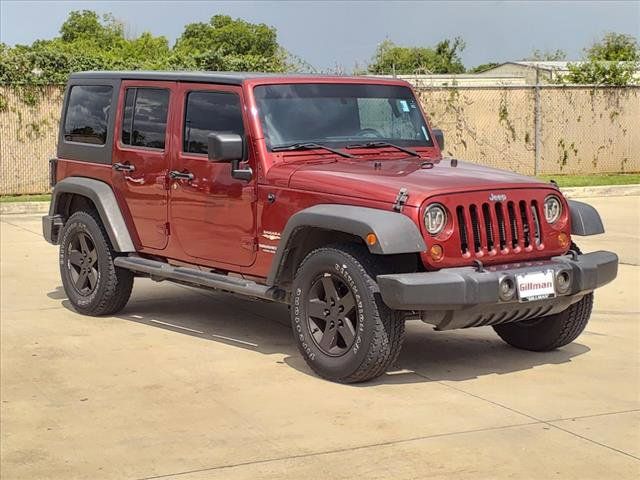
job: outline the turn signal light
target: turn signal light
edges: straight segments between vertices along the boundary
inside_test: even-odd
[[[429,251],[431,258],[435,261],[439,261],[443,258],[444,254],[442,246],[437,244],[433,244],[435,245],[432,245]]]
[[[375,234],[373,233],[369,233],[366,238],[367,244],[371,246],[375,245],[377,242],[377,238]]]
[[[563,232],[560,232],[557,237],[560,247],[565,248],[569,246],[569,238],[567,234]]]

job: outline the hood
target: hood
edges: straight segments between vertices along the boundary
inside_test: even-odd
[[[433,160],[428,162],[418,159],[386,160],[374,161],[365,160],[336,159],[322,161],[277,165],[274,170],[284,169],[279,176],[286,172],[288,187],[296,189],[352,197],[372,199],[393,204],[400,189],[406,187],[409,195],[406,205],[419,206],[427,198],[435,194],[482,190],[500,190],[516,188],[554,187],[539,180],[510,172],[454,159]]]

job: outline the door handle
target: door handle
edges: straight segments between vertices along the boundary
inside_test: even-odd
[[[174,171],[170,171],[168,176],[172,179],[177,180],[186,180],[191,181],[195,178],[193,173],[187,172]]]
[[[133,172],[135,171],[135,166],[128,163],[114,163],[113,165],[113,169],[118,171]]]

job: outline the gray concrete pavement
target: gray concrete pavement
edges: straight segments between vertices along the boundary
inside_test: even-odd
[[[354,386],[336,385],[314,377],[291,342],[286,307],[170,284],[138,279],[129,306],[116,317],[90,318],[73,313],[62,291],[57,264],[57,249],[42,241],[38,216],[1,216],[1,377],[1,479],[144,478],[201,479],[280,478],[564,478],[638,478],[640,474],[640,246],[639,197],[588,198],[602,212],[608,231],[604,236],[578,240],[585,251],[606,248],[619,252],[623,263],[618,280],[597,293],[594,315],[586,331],[576,342],[557,351],[539,354],[519,351],[504,345],[489,328],[434,333],[429,326],[414,321],[408,325],[407,341],[394,371],[371,383]]]

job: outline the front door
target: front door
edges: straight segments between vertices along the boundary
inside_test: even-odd
[[[121,88],[118,115],[115,128],[112,181],[115,189],[123,204],[128,210],[141,244],[145,247],[162,250],[167,246],[168,194],[166,181],[169,165],[169,137],[167,129],[172,91],[178,85],[174,82],[123,81]]]
[[[170,212],[171,234],[175,236],[181,248],[188,256],[238,266],[248,266],[252,264],[256,256],[255,227],[255,180],[245,181],[233,179],[231,175],[231,164],[208,161],[207,136],[210,132],[236,133],[245,136],[245,120],[243,116],[241,87],[186,83],[179,86],[179,114],[181,125],[178,144],[172,157],[171,170],[191,177],[171,180],[170,197]],[[253,165],[252,152],[248,151],[247,160]]]

